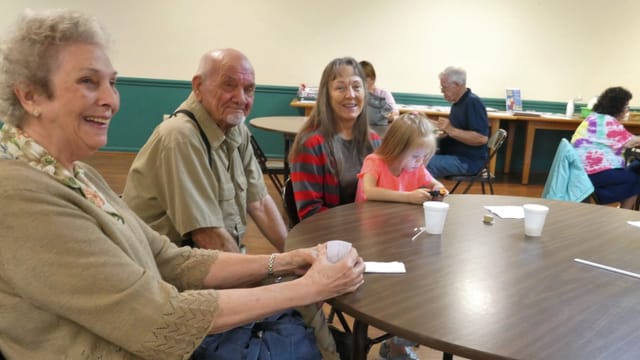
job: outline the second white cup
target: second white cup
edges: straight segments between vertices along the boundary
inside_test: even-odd
[[[525,235],[535,237],[541,236],[547,214],[548,214],[549,209],[547,206],[536,204],[523,204],[524,214],[524,229]]]
[[[449,208],[449,204],[444,202],[436,201],[425,201],[423,205],[425,220],[425,231],[430,234],[442,234],[447,214]]]

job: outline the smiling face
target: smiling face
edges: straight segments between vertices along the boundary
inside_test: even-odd
[[[209,58],[204,58],[203,73],[193,78],[193,88],[195,96],[205,108],[212,118],[224,132],[242,123],[251,110],[254,100],[256,84],[253,68],[247,58],[238,52],[230,50],[216,52]]]
[[[120,99],[115,87],[116,73],[103,48],[97,45],[82,43],[62,45],[51,64],[52,70],[49,80],[51,92],[49,97],[37,88],[21,92],[17,91],[22,104],[29,113],[38,112],[40,116],[28,115],[24,124],[23,129],[54,156],[63,166],[70,168],[74,161],[87,158],[107,143],[107,133],[110,121],[119,109]]]
[[[365,89],[363,79],[357,75],[352,66],[344,65],[338,71],[334,80],[330,81],[329,85],[330,105],[333,110],[337,120],[342,123],[349,123],[353,124],[363,109],[365,93]]]

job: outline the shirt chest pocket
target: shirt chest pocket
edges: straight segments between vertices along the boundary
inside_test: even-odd
[[[218,195],[220,200],[225,201],[230,201],[237,198],[236,193],[242,197],[242,199],[246,198],[247,180],[240,166],[234,166],[238,163],[239,159],[234,159],[238,161],[231,164],[229,171],[222,174],[220,181],[220,186]]]
[[[242,178],[243,179],[228,179],[228,181],[222,181],[219,191],[219,196],[220,200],[227,201],[233,200],[236,196],[236,191],[241,195],[245,195],[247,185],[246,183],[246,179]]]

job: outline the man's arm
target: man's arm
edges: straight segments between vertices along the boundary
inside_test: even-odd
[[[287,234],[287,229],[274,201],[270,195],[268,195],[260,200],[248,204],[247,211],[260,230],[279,252],[284,251],[284,244]]]
[[[209,227],[192,230],[191,237],[195,244],[204,249],[220,250],[223,251],[240,253],[240,250],[234,238],[228,233],[224,227]]]
[[[468,145],[477,146],[486,144],[488,142],[488,138],[489,137],[472,130],[465,130],[454,127],[450,122],[448,118],[444,117],[440,117],[434,122],[438,129],[444,132],[448,136],[452,138]]]

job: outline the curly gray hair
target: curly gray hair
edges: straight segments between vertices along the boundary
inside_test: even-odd
[[[64,45],[83,43],[95,44],[106,48],[110,37],[96,19],[75,11],[62,9],[39,11],[34,11],[27,9],[20,16],[12,29],[0,44],[0,120],[19,127],[26,115],[26,111],[22,106],[14,91],[16,87],[28,84],[41,91],[49,98],[53,95],[51,90],[50,79],[60,52]]]

